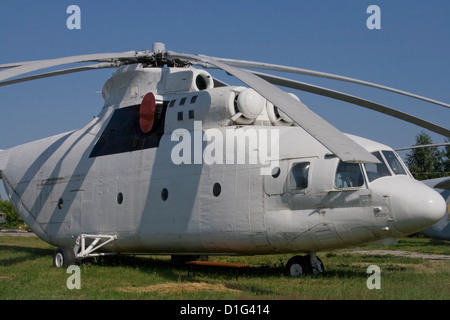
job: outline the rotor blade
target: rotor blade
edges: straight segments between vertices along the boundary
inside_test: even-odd
[[[450,142],[446,142],[448,143],[441,143],[431,144],[419,145],[415,145],[407,147],[402,147],[393,149],[396,151],[400,151],[414,149],[420,148],[437,147],[450,145]]]
[[[8,67],[8,65],[5,65],[9,68],[0,72],[0,81],[17,76],[30,72],[42,69],[56,66],[65,64],[83,62],[112,62],[116,60],[127,60],[135,58],[145,57],[146,53],[137,53],[134,51],[128,51],[130,52],[116,53],[110,53],[94,54],[75,56],[60,58],[44,60],[33,61],[21,63],[15,63],[22,65],[14,67]]]
[[[445,136],[450,137],[450,130],[427,121],[377,103],[354,96],[321,87],[316,86],[293,80],[262,73],[250,71],[254,74],[273,84],[279,85],[312,93],[347,102],[389,115],[427,129],[431,131]]]
[[[25,63],[20,64],[22,63],[14,63],[10,64],[4,64],[0,65],[0,69],[15,67],[17,67],[22,65]]]
[[[361,80],[348,77],[306,69],[299,68],[280,65],[257,62],[250,61],[229,59],[217,58],[212,58],[216,60],[233,66],[249,68],[255,68],[276,71],[286,72],[318,77],[348,82],[372,87],[379,89],[388,91],[407,96],[425,101],[445,107],[450,109],[450,104],[418,95],[405,91],[400,90],[382,85],[377,84]]]
[[[309,109],[302,103],[277,87],[245,70],[233,67],[205,56],[193,55],[167,51],[167,57],[170,59],[179,59],[183,60],[196,61],[213,65],[221,69],[237,78],[251,87],[269,101],[275,105],[296,123],[310,134],[343,161],[348,162],[365,162],[378,163],[379,161],[375,157],[362,147]]]
[[[31,76],[19,78],[7,81],[0,82],[0,87],[17,83],[29,81],[44,78],[50,77],[79,72],[98,69],[107,68],[111,68],[115,67],[115,63],[99,63],[95,64],[86,66],[67,69],[60,70]]]

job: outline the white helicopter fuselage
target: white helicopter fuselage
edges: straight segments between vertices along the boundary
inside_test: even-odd
[[[350,137],[370,152],[378,153],[385,172],[376,178],[370,176],[375,171],[361,164],[344,164],[326,148],[300,127],[291,125],[280,118],[273,122],[270,106],[266,101],[260,115],[248,119],[244,115],[234,114],[234,100],[247,89],[240,87],[213,87],[212,79],[206,72],[191,68],[145,68],[139,64],[119,68],[103,88],[105,104],[99,115],[84,128],[3,151],[2,178],[9,197],[24,220],[39,237],[52,244],[72,246],[81,234],[112,235],[116,238],[101,249],[106,251],[127,253],[233,255],[309,252],[352,246],[387,238],[394,238],[421,230],[439,220],[445,212],[445,204],[439,194],[413,179],[399,158],[390,147],[357,137]],[[243,142],[245,153],[237,155],[236,146],[242,133],[244,138],[269,136],[276,131],[278,156],[267,162],[249,160],[254,152],[262,155],[262,145]],[[154,131],[146,134],[139,130],[140,106],[143,98],[149,91],[155,95],[158,116],[153,125]],[[230,150],[227,137],[233,139],[235,148]],[[260,174],[269,165],[271,174]],[[178,164],[174,157],[185,160]],[[220,145],[217,137],[225,137]],[[275,150],[268,148],[267,155]]]

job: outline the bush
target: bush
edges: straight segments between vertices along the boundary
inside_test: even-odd
[[[3,228],[10,229],[14,229],[18,228],[22,225],[24,225],[24,222],[18,214],[14,208],[11,202],[7,200],[2,200],[0,197],[0,211],[6,213],[7,217],[6,218],[6,223],[3,227]]]

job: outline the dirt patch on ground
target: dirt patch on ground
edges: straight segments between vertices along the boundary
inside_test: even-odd
[[[222,284],[212,284],[201,282],[195,282],[193,283],[169,283],[159,284],[142,287],[129,287],[117,288],[118,291],[130,293],[132,292],[136,293],[157,292],[161,293],[184,292],[214,291],[223,292],[226,292],[224,291],[240,293],[240,290],[232,289],[227,287]]]
[[[431,260],[450,260],[450,255],[434,254],[421,253],[408,251],[394,250],[352,250],[354,251],[349,251],[349,253],[361,254],[372,255],[391,255],[403,257],[418,258],[426,259]]]
[[[16,232],[10,231],[8,232],[4,231],[0,231],[0,236],[6,236],[23,237],[38,237],[32,232]]]

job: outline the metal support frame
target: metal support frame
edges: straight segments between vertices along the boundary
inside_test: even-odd
[[[107,244],[117,239],[117,235],[96,235],[80,234],[77,239],[74,248],[74,252],[77,259],[80,259],[89,257],[109,255],[114,255],[114,252],[96,253],[92,253]],[[93,240],[86,248],[86,238]]]
[[[316,275],[324,272],[324,271],[321,266],[321,264],[316,255],[316,252],[314,252],[310,254],[310,261],[312,269],[313,274]]]

